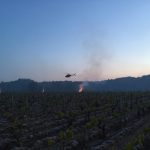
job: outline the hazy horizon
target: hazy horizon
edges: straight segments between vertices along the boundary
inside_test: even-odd
[[[7,82],[16,81],[20,79],[28,79],[32,80],[36,82],[50,82],[55,81],[53,82],[60,81],[68,81],[77,82],[75,81],[80,82],[100,82],[108,80],[113,80],[117,79],[117,78],[111,79],[102,80],[98,81],[95,81],[85,80],[84,81],[80,80],[82,81],[78,80],[79,81],[75,80],[77,81],[70,80],[69,81],[67,77],[65,80],[58,80],[44,81],[37,81],[33,79],[29,78],[17,78],[19,79],[8,81],[0,81],[3,82]],[[146,76],[148,75],[142,75],[142,76],[134,77],[132,76],[120,77],[119,78],[124,78],[128,77],[135,78],[139,78],[143,76]],[[150,74],[148,74],[149,76]]]
[[[94,1],[88,0],[77,1],[63,0],[65,1],[57,0],[47,0],[43,1],[37,0],[29,1],[31,0],[22,1],[18,0],[14,1],[8,0],[0,0],[0,18],[1,22],[0,35],[0,81],[7,82],[16,80],[20,78],[27,78],[38,82],[49,81],[99,81],[130,76],[133,77],[138,77],[149,74],[150,62],[150,45],[149,41],[150,37],[150,21],[149,17],[150,13],[150,1],[146,0],[142,1],[138,0],[128,1],[130,0],[113,0],[115,1],[107,0],[103,1],[95,0]],[[63,73],[77,74],[77,75],[67,79]]]

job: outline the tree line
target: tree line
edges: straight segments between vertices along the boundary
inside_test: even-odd
[[[42,92],[43,89],[46,92],[55,92],[59,91],[60,92],[75,91],[79,91],[79,86],[85,82],[79,81],[73,81],[75,82],[69,81],[60,81],[42,82],[37,82],[33,80],[29,79],[17,79],[19,80],[8,82],[1,82],[0,85],[0,90],[6,92]],[[137,77],[139,78],[131,77],[125,77],[113,79],[110,80],[110,79],[102,81],[97,81],[93,82],[88,80],[86,86],[83,87],[83,91],[136,91],[140,90],[143,91],[150,90],[150,75],[145,75],[147,76]]]

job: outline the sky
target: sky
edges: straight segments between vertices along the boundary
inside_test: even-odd
[[[0,81],[7,82],[16,80],[20,78],[32,79],[38,82],[47,81],[99,81],[129,76],[136,77],[150,74],[150,8],[150,0],[24,0],[1,0],[0,3]],[[70,78],[65,78],[65,73],[75,74],[77,75]]]

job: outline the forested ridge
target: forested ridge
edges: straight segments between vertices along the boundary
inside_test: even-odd
[[[3,91],[11,91],[34,92],[40,92],[44,89],[45,92],[52,91],[52,92],[57,91],[63,92],[66,91],[78,91],[79,89],[79,85],[80,85],[84,82],[80,81],[73,81],[75,82],[69,81],[61,81],[41,82],[37,82],[33,80],[29,79],[19,79],[15,81],[5,82],[1,82],[0,85],[0,90]],[[90,81],[86,81],[86,86],[84,86],[83,91],[109,91],[107,90],[114,91],[129,91],[146,90],[150,90],[150,75],[144,75],[144,76],[136,78],[134,77],[125,77],[113,79],[110,79],[102,81],[96,81],[94,82]]]

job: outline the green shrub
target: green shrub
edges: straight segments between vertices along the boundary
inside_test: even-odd
[[[134,146],[135,143],[136,142],[132,141],[130,142],[125,146],[125,150],[132,150]]]
[[[66,139],[66,135],[62,130],[59,134],[60,136],[62,141],[64,141]]]
[[[74,139],[74,134],[70,131],[72,130],[68,129],[68,133],[67,133],[69,140],[69,141]]]
[[[90,127],[94,127],[97,123],[97,121],[98,121],[96,117],[93,117],[90,122]]]
[[[17,119],[19,118],[16,118],[13,124],[14,126],[14,127],[22,125],[21,124],[21,122]]]
[[[87,123],[85,127],[87,129],[91,128],[90,127],[90,123]]]
[[[149,129],[146,125],[144,128],[144,132],[146,132],[150,133],[150,127]]]
[[[60,119],[62,119],[64,116],[64,114],[60,111],[58,111],[57,114]]]
[[[145,137],[145,135],[143,134],[139,135],[138,136],[135,140],[134,140],[130,142],[125,146],[125,150],[132,150],[133,149],[135,145],[139,145],[140,143],[144,141]]]
[[[125,112],[129,112],[131,110],[127,107],[125,110]]]
[[[113,112],[113,115],[116,120],[118,120],[119,116],[117,113]]]
[[[48,142],[48,146],[50,146],[54,144],[55,144],[55,140],[49,139]]]

